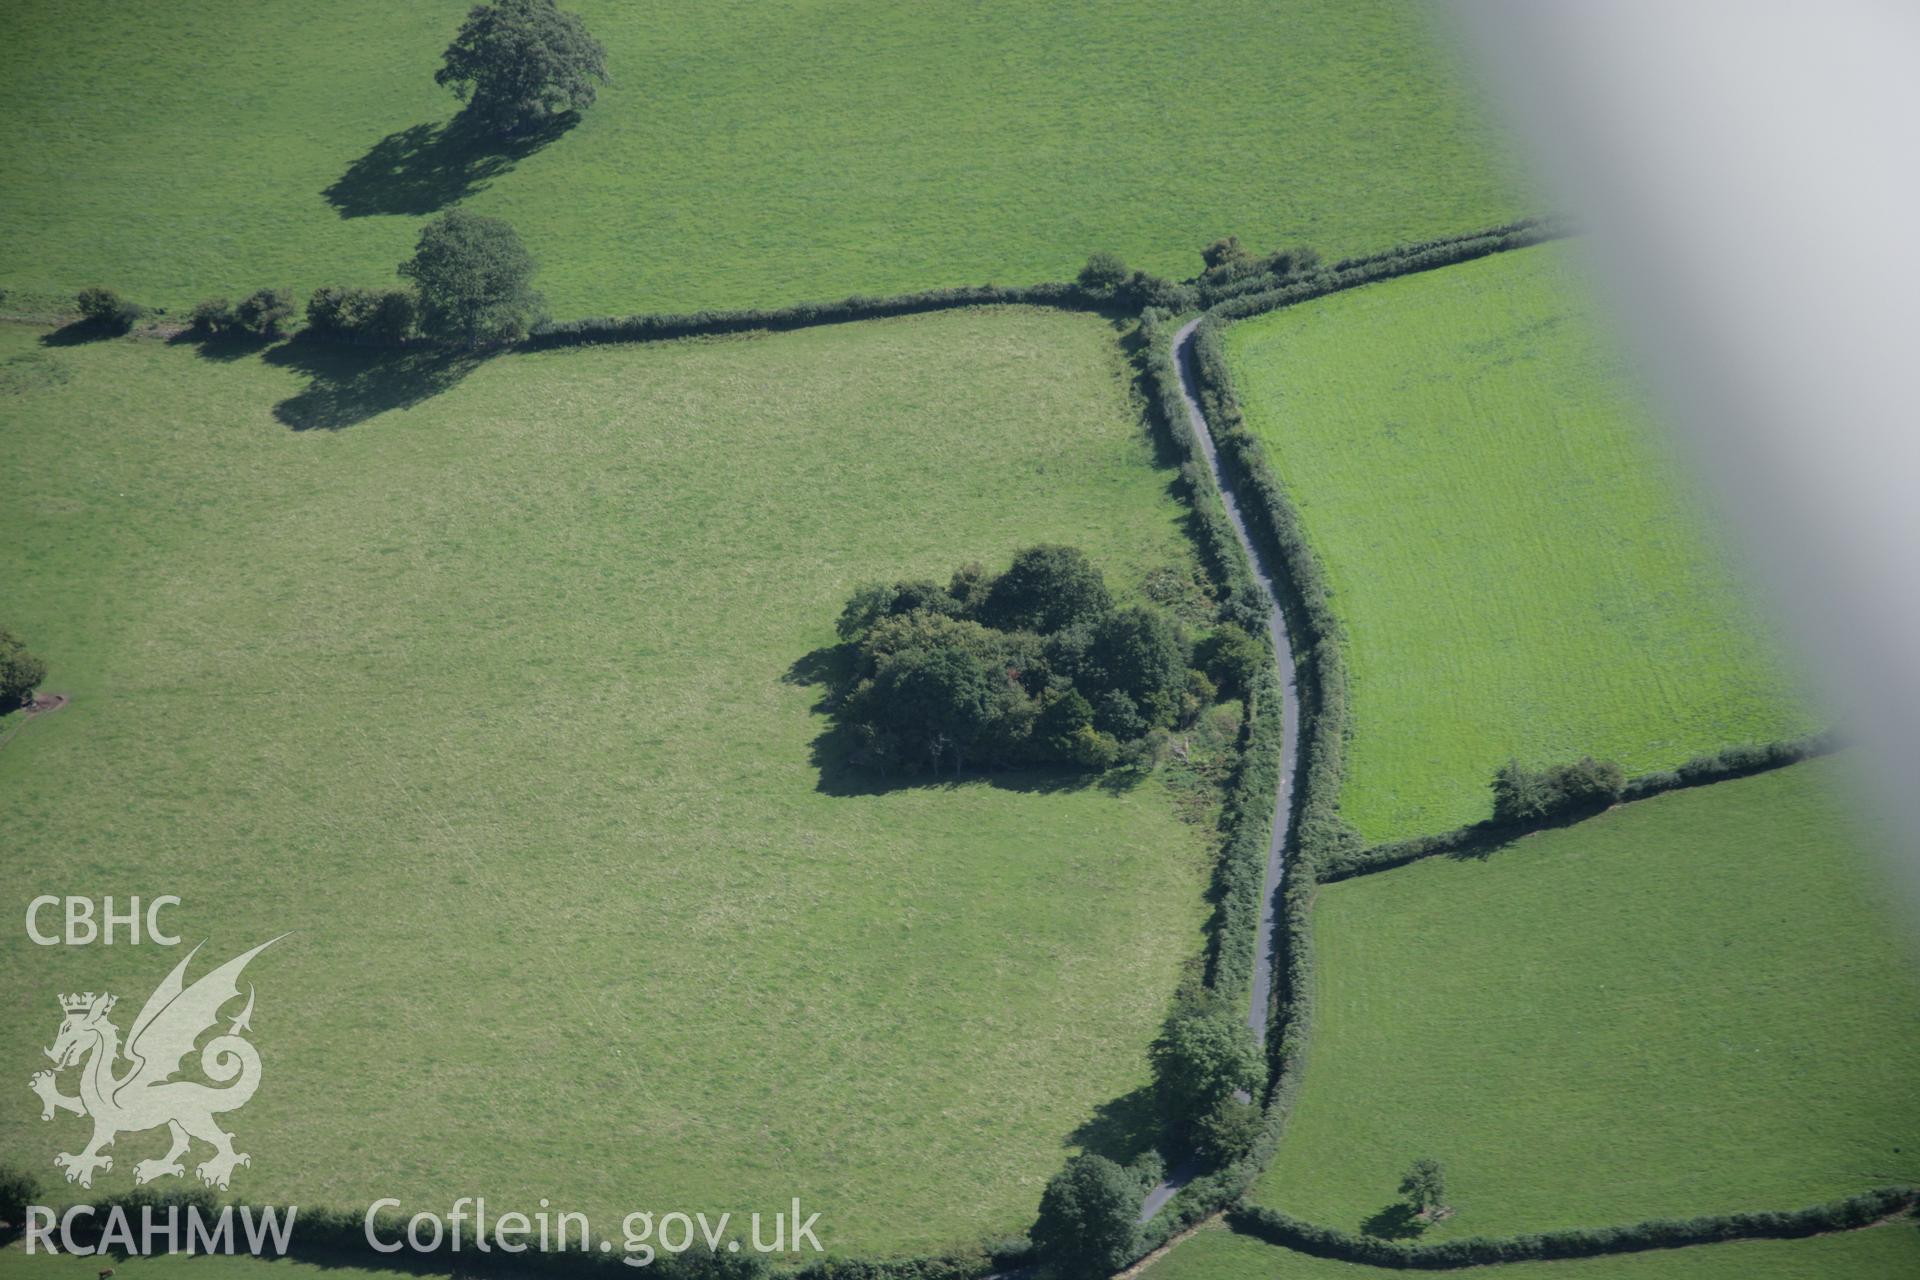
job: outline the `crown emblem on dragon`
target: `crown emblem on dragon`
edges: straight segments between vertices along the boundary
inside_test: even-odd
[[[198,1178],[207,1185],[226,1190],[236,1167],[252,1163],[248,1154],[234,1150],[232,1134],[223,1130],[214,1117],[240,1109],[254,1095],[262,1075],[259,1054],[242,1033],[249,1031],[255,996],[249,984],[245,1005],[225,1029],[200,1047],[199,1066],[211,1084],[174,1078],[203,1035],[219,1023],[221,1009],[240,996],[239,978],[248,963],[285,934],[254,947],[188,984],[185,971],[199,949],[197,945],[152,992],[122,1040],[120,1029],[108,1018],[118,1000],[104,991],[62,995],[58,1000],[64,1016],[53,1046],[44,1051],[55,1067],[35,1073],[28,1084],[43,1102],[43,1121],[63,1111],[90,1118],[95,1123],[92,1138],[79,1154],[61,1152],[53,1161],[71,1183],[90,1188],[95,1171],[112,1171],[113,1158],[102,1153],[121,1135],[166,1126],[172,1142],[168,1152],[156,1159],[142,1159],[133,1166],[136,1184],[184,1175],[183,1159],[195,1139],[214,1147],[211,1157],[195,1166]],[[72,1068],[80,1069],[77,1096],[61,1093],[57,1074]]]

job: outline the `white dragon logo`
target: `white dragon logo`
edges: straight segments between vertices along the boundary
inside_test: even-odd
[[[254,1002],[250,985],[244,1009],[200,1051],[200,1069],[221,1089],[190,1080],[171,1080],[204,1032],[217,1024],[221,1007],[239,996],[238,978],[247,963],[280,937],[254,947],[187,986],[183,976],[198,946],[158,985],[134,1021],[122,1051],[119,1029],[107,1019],[117,1000],[105,992],[60,997],[64,1018],[54,1045],[45,1052],[56,1068],[33,1075],[29,1085],[43,1102],[42,1120],[51,1120],[58,1110],[93,1118],[93,1137],[81,1154],[60,1153],[53,1161],[70,1182],[90,1188],[95,1170],[111,1171],[113,1159],[100,1153],[120,1135],[167,1125],[173,1145],[163,1158],[140,1160],[133,1168],[137,1184],[184,1173],[180,1160],[196,1137],[216,1148],[212,1157],[195,1168],[202,1182],[226,1190],[235,1166],[251,1164],[249,1155],[233,1150],[233,1136],[220,1128],[213,1117],[243,1107],[258,1087],[262,1068],[256,1049],[239,1034],[248,1029]],[[60,1094],[55,1073],[83,1063],[78,1098]],[[115,1064],[123,1055],[131,1065],[116,1076]]]

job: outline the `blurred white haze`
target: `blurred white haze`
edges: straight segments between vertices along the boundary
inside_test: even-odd
[[[1456,0],[1449,10],[1457,35],[1525,143],[1551,203],[1575,216],[1599,281],[1670,420],[1684,429],[1830,704],[1867,745],[1879,799],[1906,838],[1889,851],[1891,878],[1920,922],[1920,409],[1914,388],[1920,357],[1920,4],[1913,0],[1664,0]]]

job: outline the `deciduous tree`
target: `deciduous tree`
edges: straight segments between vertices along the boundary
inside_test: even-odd
[[[589,34],[578,15],[558,9],[553,0],[498,0],[472,8],[446,52],[435,82],[451,88],[478,121],[497,133],[510,134],[566,112],[585,110],[594,103],[598,85],[608,81],[604,47]]]
[[[416,283],[420,297],[422,330],[432,335],[473,347],[522,337],[536,316],[542,300],[530,285],[535,263],[509,222],[455,208],[423,227],[414,256],[398,268],[401,274]]]
[[[1075,1156],[1046,1184],[1032,1238],[1057,1274],[1075,1280],[1109,1275],[1130,1261],[1137,1241],[1137,1220],[1145,1194],[1139,1179],[1108,1158],[1089,1153]]]
[[[46,674],[46,664],[29,652],[19,639],[6,629],[0,627],[0,712],[12,710],[25,704]]]

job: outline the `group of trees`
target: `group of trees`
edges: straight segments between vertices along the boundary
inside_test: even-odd
[[[1589,756],[1573,763],[1534,770],[1513,759],[1498,770],[1492,783],[1494,821],[1500,823],[1531,823],[1589,812],[1607,807],[1620,799],[1626,786],[1625,773],[1615,761],[1599,761]]]
[[[541,298],[531,285],[535,263],[509,222],[455,208],[423,227],[414,255],[398,267],[411,289],[324,287],[315,292],[305,308],[309,330],[332,339],[390,345],[418,335],[475,349],[523,337],[540,316]],[[500,0],[472,8],[445,53],[435,81],[454,90],[472,120],[494,135],[510,136],[593,104],[597,85],[608,82],[605,52],[576,15],[559,9],[553,0]],[[237,303],[222,296],[201,301],[191,313],[192,330],[205,339],[279,338],[296,313],[296,298],[285,290],[262,288]],[[127,333],[146,311],[106,288],[88,288],[76,300],[85,323],[104,332]]]
[[[275,288],[262,288],[236,303],[223,296],[205,300],[195,306],[191,314],[191,328],[200,336],[212,339],[247,337],[259,339],[279,338],[295,311],[293,296],[287,291]]]
[[[1183,285],[1129,267],[1119,255],[1106,251],[1092,253],[1076,277],[1077,284],[1091,293],[1137,306],[1160,306],[1178,311],[1208,300],[1209,292],[1257,276],[1269,279],[1293,279],[1313,273],[1321,266],[1320,254],[1305,245],[1257,256],[1243,246],[1235,235],[1210,242],[1201,252],[1203,270],[1197,278]]]
[[[324,285],[312,294],[305,307],[307,330],[328,339],[393,346],[420,335],[473,349],[523,338],[540,313],[542,299],[530,284],[536,265],[509,222],[455,208],[425,225],[420,234],[414,255],[397,268],[413,287],[373,289]],[[240,338],[273,339],[280,337],[295,313],[295,298],[285,290],[266,288],[235,303],[225,297],[205,300],[192,309],[192,331],[209,340]]]
[[[1001,767],[1049,763],[1106,769],[1138,750],[1153,731],[1190,722],[1218,697],[1214,680],[1190,666],[1193,651],[1181,626],[1158,609],[1137,605],[1117,609],[1100,572],[1077,548],[1043,544],[1018,553],[1007,572],[992,576],[977,565],[964,566],[944,586],[927,579],[864,586],[849,600],[838,622],[839,635],[852,649],[851,670],[835,698],[836,717],[855,739],[858,760],[883,769],[962,769],[969,763]]]

